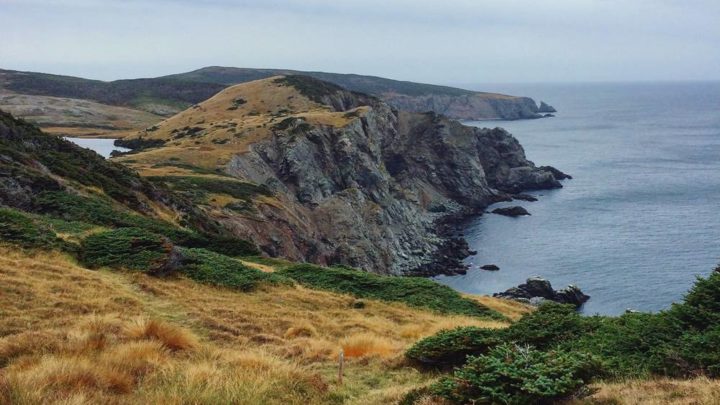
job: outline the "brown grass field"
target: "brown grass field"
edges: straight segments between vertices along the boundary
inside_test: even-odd
[[[73,263],[69,257],[58,253],[24,252],[9,248],[0,248],[0,404],[189,404],[331,404],[385,404],[397,402],[408,390],[430,383],[437,375],[417,371],[403,361],[402,351],[418,339],[443,329],[466,325],[505,327],[502,322],[477,320],[469,317],[438,315],[397,304],[367,300],[364,309],[352,309],[353,297],[297,287],[271,287],[248,294],[200,285],[185,279],[159,279],[136,273],[87,270]],[[682,381],[660,380],[595,384],[596,394],[571,404],[720,404],[720,382],[704,379]],[[513,319],[528,310],[522,305],[488,297],[476,298]],[[341,348],[347,358],[343,385],[338,384],[336,360]]]

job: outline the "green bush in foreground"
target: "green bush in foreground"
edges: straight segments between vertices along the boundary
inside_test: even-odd
[[[244,291],[250,291],[262,284],[281,284],[289,281],[273,273],[265,273],[244,265],[236,259],[204,249],[188,249],[184,248],[180,250],[183,260],[180,271],[192,279],[202,283],[227,287]]]
[[[91,235],[83,240],[81,246],[81,260],[86,266],[91,268],[108,267],[123,268],[148,272],[160,271],[172,265],[171,261],[178,261],[172,257],[174,252],[173,246],[167,238],[138,228],[121,228]]]
[[[444,378],[430,388],[431,392],[456,403],[493,404],[516,404],[520,405],[544,403],[569,397],[575,393],[600,371],[601,365],[593,356],[578,352],[567,352],[555,350],[546,352],[527,347],[522,347],[511,344],[502,344],[485,355],[468,358],[468,362],[461,368],[456,370],[452,376]]]
[[[493,347],[501,342],[499,334],[493,330],[470,326],[441,331],[435,335],[428,337],[417,342],[406,352],[406,357],[418,363],[429,366],[458,366],[464,364],[467,356],[487,353]]]
[[[327,268],[308,264],[300,264],[283,269],[279,273],[311,288],[321,289],[350,294],[360,298],[367,298],[391,301],[402,302],[414,307],[429,309],[443,313],[487,317],[502,318],[502,316],[477,302],[463,297],[456,291],[451,288],[425,278],[415,277],[399,277],[383,276],[352,269],[336,267]]]

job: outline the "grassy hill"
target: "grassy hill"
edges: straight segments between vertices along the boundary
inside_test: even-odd
[[[2,100],[2,97],[17,95],[35,96],[35,100],[50,103],[52,99],[44,100],[37,97],[87,100],[111,106],[121,106],[161,116],[169,116],[197,103],[204,101],[228,86],[280,75],[305,75],[335,84],[347,89],[377,96],[399,109],[422,112],[431,111],[462,119],[505,119],[538,118],[537,104],[529,98],[471,91],[457,88],[394,80],[372,76],[300,71],[281,69],[256,69],[217,67],[208,67],[195,71],[162,77],[114,81],[108,82],[51,74],[5,70],[0,69],[0,108],[17,112],[26,118],[33,117],[27,111],[16,106],[19,100]],[[95,129],[110,125],[105,121],[94,124]],[[72,103],[66,107],[69,115],[72,111]],[[54,121],[62,122],[62,117],[55,116]],[[143,129],[138,124],[132,129]],[[42,110],[42,102],[36,107]],[[125,135],[117,131],[116,136]],[[46,116],[40,123],[47,120]]]

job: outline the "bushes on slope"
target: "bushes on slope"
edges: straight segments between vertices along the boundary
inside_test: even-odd
[[[428,337],[417,342],[406,352],[406,357],[415,362],[423,365],[444,367],[464,365],[467,355],[474,355],[485,354],[493,347],[501,343],[501,338],[495,330],[470,326],[441,331],[435,335]]]
[[[350,294],[360,298],[366,298],[402,302],[411,306],[429,309],[444,313],[488,317],[502,318],[502,316],[477,302],[463,297],[456,291],[451,288],[425,278],[415,277],[397,277],[383,276],[352,269],[336,267],[327,268],[308,264],[300,264],[283,269],[279,273],[311,288],[321,289]]]
[[[80,257],[84,264],[91,268],[107,267],[137,270],[156,275],[162,275],[176,272],[181,273],[198,282],[246,291],[250,291],[263,283],[277,284],[283,282],[283,278],[274,274],[268,274],[246,266],[236,259],[204,249],[196,248],[177,248],[166,237],[138,228],[120,228],[88,236],[82,241]]]
[[[239,261],[227,256],[203,249],[180,249],[184,261],[179,270],[193,280],[203,283],[233,288],[243,291],[250,291],[262,284],[279,284],[287,282],[283,277],[273,273],[265,273],[244,265]]]
[[[89,236],[82,241],[81,250],[81,260],[89,268],[109,267],[124,268],[152,273],[173,271],[179,265],[179,257],[172,243],[166,238],[139,228],[120,228],[115,230],[98,233]]]
[[[0,241],[14,244],[26,248],[51,248],[64,247],[64,242],[56,237],[56,234],[48,224],[32,216],[16,210],[7,208],[0,208]]]
[[[444,378],[430,388],[431,392],[459,404],[471,403],[478,404],[515,404],[519,405],[544,403],[569,397],[585,385],[602,368],[597,359],[590,355],[577,352],[569,352],[558,350],[542,351],[529,347],[523,347],[511,344],[503,344],[491,350],[488,354],[475,357],[469,357],[467,362],[463,367],[456,370],[452,376]]]

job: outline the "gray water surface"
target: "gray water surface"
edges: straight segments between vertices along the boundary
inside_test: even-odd
[[[584,306],[584,313],[618,314],[629,308],[646,311],[658,311],[681,299],[697,277],[709,274],[720,260],[720,83],[667,83],[663,84],[623,84],[478,86],[484,90],[527,95],[550,103],[558,109],[557,117],[539,120],[478,122],[467,123],[478,126],[501,126],[513,133],[525,148],[528,158],[540,165],[552,165],[572,175],[563,189],[531,193],[539,196],[540,201],[504,203],[498,205],[522,205],[532,213],[530,217],[511,218],[490,214],[469,221],[464,230],[470,246],[479,253],[466,261],[473,266],[466,276],[436,277],[441,282],[468,293],[490,294],[520,284],[529,276],[539,275],[551,280],[555,288],[576,283],[593,298]],[[475,267],[489,263],[500,265],[499,272],[481,271]]]
[[[115,146],[114,145],[115,139],[103,139],[85,138],[81,138],[65,137],[65,139],[78,145],[84,148],[90,149],[96,152],[105,158],[109,158],[112,151],[126,152],[131,149]]]

